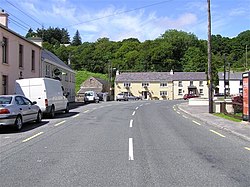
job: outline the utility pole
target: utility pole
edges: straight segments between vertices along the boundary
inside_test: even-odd
[[[246,44],[246,70],[248,70],[248,66],[247,68],[248,65],[247,60],[247,48],[248,46]]]
[[[226,98],[226,57],[224,53],[224,101]]]
[[[210,0],[207,0],[208,12],[208,78],[209,94],[208,92],[209,99],[208,97],[209,101],[209,113],[213,113],[213,90],[212,85],[213,87],[212,76],[212,70],[211,66],[212,62],[211,64],[212,59],[211,48],[211,17],[210,4]]]

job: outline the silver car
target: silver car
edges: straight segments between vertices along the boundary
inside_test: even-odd
[[[34,121],[38,123],[40,123],[42,119],[42,114],[40,108],[36,104],[35,106],[36,102],[32,102],[27,98],[23,96],[19,95],[0,95],[0,126],[6,126],[10,125],[15,127],[18,130],[20,130],[25,122]]]
[[[127,94],[126,94],[122,92],[123,93],[119,93],[116,97],[116,101],[123,101],[121,100],[125,101],[128,101],[128,97]]]

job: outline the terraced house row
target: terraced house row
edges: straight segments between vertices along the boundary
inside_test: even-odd
[[[169,72],[149,72],[121,73],[117,72],[114,86],[115,90],[115,96],[122,92],[129,92],[136,96],[140,96],[143,99],[154,99],[165,100],[182,99],[185,94],[194,94],[199,96],[202,98],[208,98],[207,76],[205,72],[175,72],[171,71]],[[227,86],[227,90],[231,94],[239,94],[242,90],[242,73],[240,72],[237,73],[229,72],[230,78]],[[217,93],[224,93],[224,88],[223,73],[219,73],[219,85],[215,91]]]

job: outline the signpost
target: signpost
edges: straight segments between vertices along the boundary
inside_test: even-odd
[[[250,104],[249,100],[250,98],[250,94],[249,90],[250,86],[250,72],[247,72],[242,74],[243,90],[243,121],[250,121],[249,114]]]

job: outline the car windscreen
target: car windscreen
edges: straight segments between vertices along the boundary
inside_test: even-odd
[[[13,97],[0,97],[0,104],[11,104],[12,98]]]
[[[91,92],[89,93],[85,93],[85,96],[93,96],[93,93]]]

